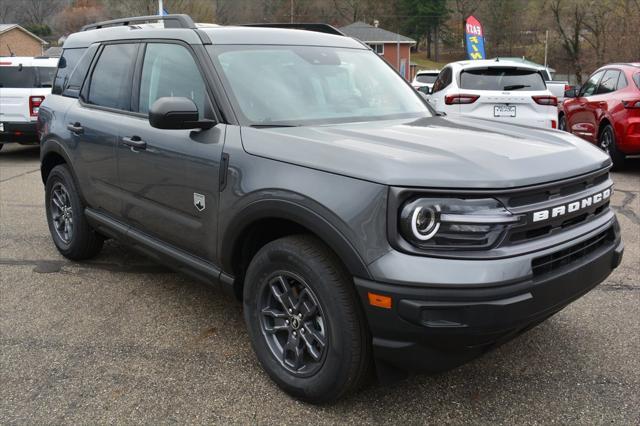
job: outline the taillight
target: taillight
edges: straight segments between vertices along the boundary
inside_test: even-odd
[[[551,123],[551,127],[552,129],[556,129],[557,127],[557,122],[556,120],[552,120]]]
[[[623,100],[622,103],[625,109],[636,109],[640,108],[640,99],[636,99],[634,100]]]
[[[532,96],[532,98],[536,103],[541,105],[556,106],[558,105],[557,98],[554,96]]]
[[[475,102],[479,97],[478,95],[462,94],[452,94],[445,96],[445,104],[449,105],[460,104],[471,104]]]
[[[37,117],[40,105],[44,100],[45,96],[30,96],[29,99],[29,107],[30,115],[33,117]]]

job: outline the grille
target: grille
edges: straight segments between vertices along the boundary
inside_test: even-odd
[[[539,222],[532,222],[530,214],[534,211],[548,209],[574,201],[583,195],[587,196],[603,190],[612,185],[608,172],[604,172],[579,179],[574,179],[547,185],[541,188],[534,188],[513,194],[508,194],[498,197],[507,208],[516,214],[524,214],[528,219],[510,227],[501,243],[502,246],[511,246],[550,236],[590,221],[601,215],[609,210],[609,203],[608,199],[572,213],[568,212]]]
[[[532,267],[533,275],[536,276],[551,272],[559,268],[570,264],[594,252],[601,247],[614,241],[615,236],[612,228],[582,242],[562,250],[557,251],[548,255],[539,257],[532,260]]]

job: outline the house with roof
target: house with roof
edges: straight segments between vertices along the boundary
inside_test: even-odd
[[[377,20],[372,25],[359,21],[346,26],[339,29],[346,35],[359,40],[370,46],[373,50],[381,56],[390,64],[407,80],[411,79],[410,57],[411,53],[411,47],[415,45],[416,41],[403,35],[392,32],[379,27]]]
[[[0,56],[38,56],[42,55],[47,42],[18,24],[0,24]]]

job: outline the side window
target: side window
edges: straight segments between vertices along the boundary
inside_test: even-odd
[[[130,110],[131,91],[130,93],[131,79],[131,75],[135,60],[137,49],[137,44],[112,44],[104,47],[92,72],[87,99],[88,103],[95,105],[125,110]]]
[[[53,83],[52,94],[62,94],[69,77],[80,60],[86,49],[87,48],[78,48],[74,49],[65,49],[59,61],[56,75]]]
[[[633,79],[637,87],[640,89],[640,73],[636,73],[635,75],[634,73]]]
[[[616,89],[618,80],[620,73],[618,70],[606,70],[600,82],[597,90],[595,94],[604,94],[614,92]]]
[[[81,58],[74,70],[71,74],[65,87],[62,93],[63,96],[77,98],[89,68],[98,46],[94,45],[89,48]]]
[[[598,85],[600,79],[604,73],[604,71],[600,71],[593,75],[591,77],[580,89],[579,97],[584,97],[593,95]]]
[[[432,90],[432,94],[442,90],[452,83],[452,71],[450,67],[445,67],[440,73],[435,81]]]
[[[616,90],[620,90],[627,87],[628,85],[628,83],[625,75],[624,72],[620,72],[620,75],[617,83]]]
[[[148,113],[150,106],[158,99],[164,97],[185,97],[191,99],[197,106],[201,119],[205,117],[205,113],[208,106],[206,95],[206,86],[193,57],[185,47],[177,44],[149,43],[146,48],[142,70],[140,85],[138,112]]]

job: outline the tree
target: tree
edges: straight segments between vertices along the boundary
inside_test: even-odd
[[[37,25],[44,24],[51,17],[60,10],[62,4],[61,0],[23,0],[19,3],[20,7],[17,13],[19,18],[23,24],[30,25]]]
[[[550,4],[550,8],[559,34],[562,47],[570,62],[578,84],[582,84],[581,41],[581,34],[585,28],[586,8],[579,1],[573,0],[572,4],[567,5],[563,0],[553,0]]]
[[[95,0],[75,0],[54,17],[55,27],[64,34],[67,34],[79,31],[82,26],[106,19],[107,17],[104,7]]]
[[[447,7],[446,0],[399,0],[399,14],[403,23],[403,29],[405,33],[411,35],[420,44],[421,40],[426,40],[427,57],[432,59],[432,45],[436,45],[436,56],[435,60],[438,61],[438,44],[440,33],[440,29],[444,24],[450,12]]]

